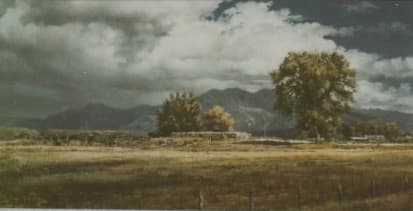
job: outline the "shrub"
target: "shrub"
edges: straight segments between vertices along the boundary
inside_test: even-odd
[[[234,120],[232,116],[228,113],[220,106],[213,106],[203,117],[203,129],[209,131],[228,131],[233,130],[234,122]]]
[[[0,140],[6,140],[25,139],[37,139],[40,137],[40,133],[36,130],[23,128],[7,127],[0,127]]]

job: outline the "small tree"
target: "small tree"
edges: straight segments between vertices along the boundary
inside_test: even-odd
[[[390,140],[395,140],[401,136],[402,135],[402,131],[398,125],[397,123],[393,122],[388,122],[384,124],[383,129],[383,133],[386,138]]]
[[[160,111],[158,112],[157,117],[157,123],[158,131],[159,135],[169,135],[174,132],[200,131],[200,122],[201,118],[200,115],[201,107],[195,96],[191,93],[181,93],[177,92],[170,95],[168,99],[165,100]]]
[[[343,123],[343,115],[349,108],[349,103],[353,101],[353,95],[356,86],[355,71],[351,69],[349,63],[343,56],[336,53],[313,53],[305,52],[299,53],[291,52],[280,65],[278,70],[274,70],[271,74],[276,96],[275,109],[283,115],[289,117],[296,116],[297,120],[297,129],[303,137],[308,135],[317,137],[317,142],[320,136],[327,138],[334,137],[337,128]]]
[[[205,130],[212,131],[228,131],[233,130],[234,122],[232,115],[224,111],[224,109],[220,106],[213,106],[203,117],[203,127]]]

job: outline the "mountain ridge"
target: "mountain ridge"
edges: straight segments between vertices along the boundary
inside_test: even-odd
[[[283,117],[273,110],[274,96],[272,89],[262,89],[255,92],[251,92],[237,88],[223,89],[225,90],[212,89],[199,96],[198,99],[204,112],[214,105],[221,105],[228,112],[232,114],[236,122],[235,127],[236,130],[249,132],[258,135],[278,135],[282,133],[288,133],[292,131],[294,127],[294,121]],[[161,106],[141,105],[125,109],[117,108],[113,108],[102,103],[92,103],[76,109],[69,109],[63,112],[51,115],[44,119],[30,120],[21,120],[9,125],[40,129],[118,129],[137,130],[146,132],[150,132],[156,130],[156,112]],[[367,109],[353,108],[349,113],[345,115],[345,122],[350,123],[376,120],[383,121],[393,121],[399,124],[402,129],[408,132],[413,132],[413,114],[379,109]]]

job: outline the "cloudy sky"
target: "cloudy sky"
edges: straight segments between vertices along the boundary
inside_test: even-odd
[[[289,51],[338,51],[346,56],[358,73],[358,89],[355,107],[379,108],[413,112],[413,1],[383,1],[277,0],[271,1],[209,0],[87,1],[59,1],[45,0],[19,1],[1,0],[0,6],[0,116],[41,116],[94,102],[102,102],[113,107],[131,107],[141,104],[158,104],[169,92],[177,90],[191,90],[198,94],[212,88],[224,89],[230,87],[237,87],[252,91],[271,86],[269,72],[276,68]]]

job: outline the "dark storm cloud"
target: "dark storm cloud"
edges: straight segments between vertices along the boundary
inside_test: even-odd
[[[0,16],[1,16],[5,13],[8,8],[13,7],[14,7],[15,3],[15,0],[4,0],[0,2]]]
[[[126,58],[126,62],[132,62],[134,54],[143,48],[152,48],[160,37],[166,35],[170,28],[170,26],[162,22],[162,20],[157,17],[153,17],[137,12],[124,12],[111,8],[110,6],[104,5],[105,1],[100,5],[95,4],[99,2],[87,1],[91,3],[92,9],[88,9],[87,5],[83,8],[78,5],[69,3],[76,3],[76,1],[66,1],[43,0],[39,1],[30,1],[30,9],[22,18],[23,22],[41,24],[52,26],[58,26],[73,23],[79,23],[84,24],[99,23],[107,25],[116,30],[120,30],[123,36],[121,45],[117,53]]]
[[[138,53],[144,51],[150,51],[160,38],[170,30],[172,22],[166,21],[167,17],[161,14],[169,11],[159,11],[153,2],[141,2],[143,7],[148,6],[152,8],[139,8],[138,2],[88,1],[44,1],[0,1],[0,70],[2,87],[1,98],[6,99],[2,104],[2,108],[10,111],[2,113],[9,116],[22,115],[32,112],[31,116],[37,116],[58,111],[62,108],[73,107],[96,101],[100,101],[117,106],[131,106],[141,103],[154,103],[153,99],[144,101],[139,96],[148,97],[144,94],[151,91],[156,96],[157,90],[174,89],[173,84],[163,87],[151,81],[145,75],[124,70],[129,64],[134,63]],[[172,10],[178,7],[169,5]]]
[[[385,3],[369,2],[357,7],[358,1],[340,4],[329,1],[276,0],[273,4],[252,2],[241,3],[226,1],[222,2],[208,1],[63,1],[40,0],[36,1],[1,1],[0,6],[0,85],[1,113],[11,116],[39,116],[94,102],[102,102],[111,106],[128,107],[144,103],[157,104],[170,92],[177,90],[191,90],[199,94],[211,88],[239,87],[251,90],[270,87],[269,72],[275,68],[289,51],[315,50],[322,51],[338,51],[344,54],[359,71],[361,107],[373,103],[390,101],[399,93],[410,92],[407,81],[391,90],[386,84],[394,83],[387,80],[373,80],[391,68],[387,75],[410,74],[413,63],[411,59],[385,59],[390,56],[401,57],[411,54],[412,47],[409,41],[412,35],[411,15],[403,9],[392,15],[393,9]],[[412,102],[407,94],[402,94],[399,104]],[[400,108],[395,105],[383,105],[389,108]],[[401,3],[400,7],[407,8],[410,6]],[[209,17],[214,10],[215,17]]]

